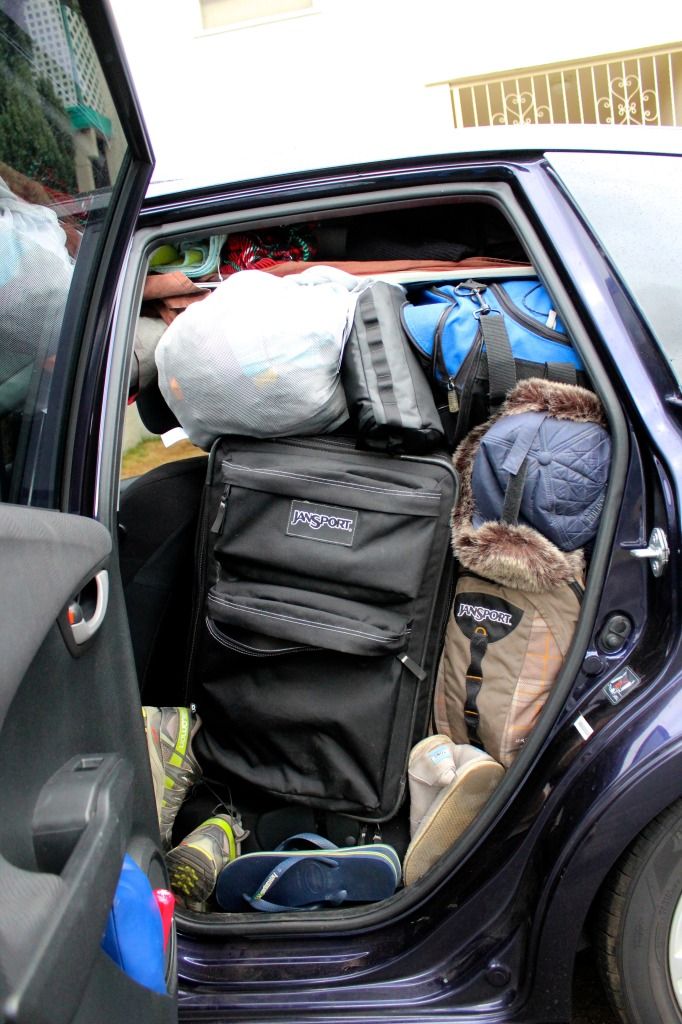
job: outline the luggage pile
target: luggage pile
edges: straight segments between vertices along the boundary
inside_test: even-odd
[[[412,826],[412,841],[403,863],[406,885],[417,880],[431,867],[474,818],[526,742],[542,710],[569,649],[580,611],[586,563],[585,549],[595,537],[604,500],[610,461],[610,441],[600,403],[594,394],[581,387],[532,378],[515,385],[497,415],[471,431],[455,452],[453,461],[460,477],[460,495],[452,516],[452,547],[459,568],[434,697],[434,730],[429,750],[414,749],[410,778],[417,790],[426,782],[437,786],[433,802]],[[467,770],[457,771],[457,759]]]
[[[418,880],[442,858],[487,802],[529,737],[569,649],[580,608],[587,556],[598,525],[609,471],[610,445],[603,412],[545,288],[535,279],[412,288],[313,266],[303,273],[277,277],[264,270],[240,270],[172,320],[156,348],[159,385],[165,401],[191,438],[210,451],[196,546],[193,618],[185,709],[147,709],[150,754],[160,780],[157,797],[174,888],[189,910],[277,912],[379,900]],[[191,828],[179,805],[204,784],[208,814]],[[174,754],[186,767],[177,782],[169,768]]]

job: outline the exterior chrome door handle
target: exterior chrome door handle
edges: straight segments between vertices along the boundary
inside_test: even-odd
[[[632,549],[630,553],[637,558],[643,558],[650,559],[651,569],[654,576],[658,578],[662,575],[669,558],[669,547],[665,533],[661,528],[655,527],[652,531],[649,540],[649,544],[647,548]]]
[[[84,644],[94,636],[101,626],[107,611],[109,594],[109,582],[107,570],[101,570],[94,578],[96,593],[95,608],[90,618],[85,619],[80,605],[76,602],[70,606],[68,614],[69,624],[74,642],[78,645]]]

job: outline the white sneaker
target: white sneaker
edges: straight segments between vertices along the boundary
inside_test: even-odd
[[[470,745],[450,743],[455,771],[454,777],[446,787],[441,788],[414,831],[403,863],[403,874],[405,885],[413,884],[420,878],[446,853],[479,813],[501,780],[505,772],[504,767],[486,753]]]
[[[411,751],[408,764],[408,778],[410,798],[410,836],[414,836],[421,821],[443,788],[452,782],[456,774],[454,758],[455,744],[446,735],[433,735],[422,740]]]

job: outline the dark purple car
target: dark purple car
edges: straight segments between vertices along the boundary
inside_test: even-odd
[[[144,199],[154,161],[107,9],[57,3],[60,24],[46,29],[53,8],[5,2],[0,15],[0,388],[0,654],[0,999],[2,1020],[27,1022],[348,1021],[569,1022],[575,955],[590,948],[615,1007],[628,1024],[682,1022],[682,658],[680,647],[680,511],[682,479],[682,145],[676,129],[503,133],[478,150],[475,133],[456,151],[166,193]],[[196,524],[206,461],[199,457],[120,483],[125,411],[146,371],[135,341],[149,261],[160,249],[256,234],[289,239],[290,254],[328,262],[372,260],[387,239],[409,259],[438,238],[454,262],[474,258],[493,280],[515,264],[538,276],[551,296],[605,411],[612,445],[608,485],[574,638],[537,724],[490,800],[442,858],[417,881],[378,903],[286,913],[195,911],[179,906],[165,953],[165,995],[139,983],[102,949],[102,938],[126,852],[156,889],[169,883],[160,843],[140,705],[184,705]],[[140,393],[140,412],[151,431],[162,434],[173,421],[152,380]],[[94,80],[105,99],[98,104],[87,91]]]

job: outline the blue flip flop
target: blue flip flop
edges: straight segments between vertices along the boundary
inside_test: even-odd
[[[324,838],[311,833],[302,833],[285,840],[275,851],[244,854],[225,866],[218,879],[215,896],[223,911],[244,912],[250,909],[267,912],[282,912],[336,906],[349,902],[356,903],[376,902],[392,896],[401,878],[401,863],[393,847],[383,844],[340,848]]]

